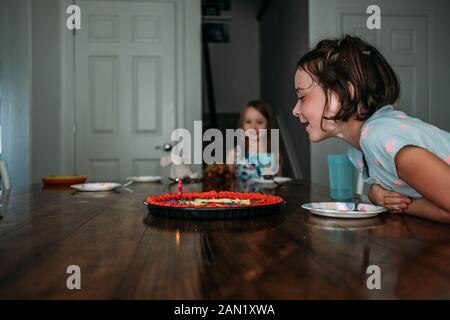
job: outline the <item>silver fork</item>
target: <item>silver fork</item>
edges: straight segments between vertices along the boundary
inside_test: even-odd
[[[273,183],[278,186],[276,187],[278,188],[285,185],[285,184],[289,182],[289,181],[282,183],[278,182],[274,179],[273,178]]]
[[[358,207],[361,202],[361,196],[359,195],[354,195],[353,199],[354,207],[354,211],[359,211]]]
[[[128,188],[127,187],[134,183],[134,180],[131,180],[127,182],[126,183],[121,185],[120,187],[127,191],[131,193],[134,191]]]

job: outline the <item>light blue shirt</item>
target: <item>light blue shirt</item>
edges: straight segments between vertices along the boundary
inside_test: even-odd
[[[235,177],[245,181],[252,179],[259,179],[263,176],[264,172],[264,168],[275,168],[275,155],[271,153],[263,153],[253,154],[255,153],[245,155],[245,157],[243,157],[244,163],[239,162],[240,157],[244,156],[243,154],[241,154],[240,148],[236,148],[235,165]]]
[[[360,141],[362,152],[351,146],[347,153],[350,159],[357,169],[362,172],[363,180],[369,184],[377,183],[386,189],[395,191],[413,198],[418,198],[423,197],[419,193],[408,185],[398,177],[395,162],[395,156],[403,147],[408,145],[420,147],[426,149],[450,165],[450,133],[427,123],[419,119],[408,116],[404,112],[394,110],[391,105],[387,105],[378,110],[366,121],[361,130]],[[363,156],[363,152],[367,165],[367,169],[364,163]],[[418,166],[417,170],[422,169]]]

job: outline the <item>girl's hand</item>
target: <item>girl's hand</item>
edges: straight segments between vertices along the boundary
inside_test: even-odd
[[[394,191],[390,191],[385,189],[377,184],[373,184],[370,189],[368,195],[370,200],[374,203],[380,206],[387,208],[390,212],[395,213],[401,213],[408,208],[412,201],[413,200],[408,197]]]

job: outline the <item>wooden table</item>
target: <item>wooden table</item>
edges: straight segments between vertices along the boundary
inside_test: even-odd
[[[365,299],[450,298],[450,226],[410,217],[388,214],[369,219],[355,220],[337,220],[314,216],[300,207],[301,203],[328,200],[328,192],[324,187],[296,182],[276,189],[264,189],[261,191],[280,194],[287,200],[280,214],[256,219],[218,221],[194,221],[165,219],[151,216],[147,219],[147,210],[143,204],[145,196],[176,190],[176,186],[166,184],[135,184],[130,187],[134,192],[122,191],[118,193],[75,193],[69,190],[43,190],[39,184],[3,195],[1,213],[4,217],[0,222],[0,298],[103,299],[115,298],[136,299],[327,299],[334,298]],[[78,265],[81,269],[81,290],[68,290],[65,282],[69,276],[66,272],[68,265]],[[366,282],[369,276],[366,271],[369,265],[378,265],[381,271],[381,289],[368,290]],[[186,191],[199,191],[208,187],[201,184],[185,185]],[[233,186],[235,190],[249,187]]]

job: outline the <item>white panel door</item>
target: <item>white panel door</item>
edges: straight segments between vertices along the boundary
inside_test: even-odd
[[[411,115],[418,117],[425,121],[429,121],[429,100],[430,82],[429,63],[428,53],[430,49],[429,44],[429,33],[428,26],[430,22],[426,15],[409,16],[402,14],[396,15],[392,14],[382,17],[382,30],[369,30],[365,26],[367,15],[363,14],[358,15],[352,14],[342,14],[341,17],[342,28],[341,33],[346,34],[356,35],[367,41],[378,49],[388,61],[393,68],[399,78],[401,89],[401,95],[396,108],[404,111]]]
[[[366,25],[366,21],[369,16],[366,12],[367,7],[374,3],[370,0],[316,0],[310,2],[310,36],[311,46],[315,45],[320,39],[340,37],[344,34],[356,35],[376,46],[392,66],[399,78],[401,87],[401,95],[396,107],[410,114],[429,122],[433,122],[433,106],[435,99],[433,92],[436,82],[435,77],[436,73],[434,57],[441,46],[435,39],[436,29],[436,16],[437,8],[445,8],[444,0],[434,0],[426,1],[414,0],[378,1],[381,11],[381,30],[369,30]],[[327,154],[336,153],[345,153],[348,147],[346,143],[337,139],[331,139],[326,141],[311,144],[311,181],[322,184],[328,185],[328,173],[326,160]]]
[[[90,181],[105,181],[124,180],[127,176],[165,174],[159,166],[159,157],[163,154],[154,147],[169,141],[171,133],[176,127],[176,8],[173,2],[138,3],[132,2],[93,1],[79,1],[83,19],[82,29],[75,35],[75,85],[76,153],[76,173],[88,175]]]

